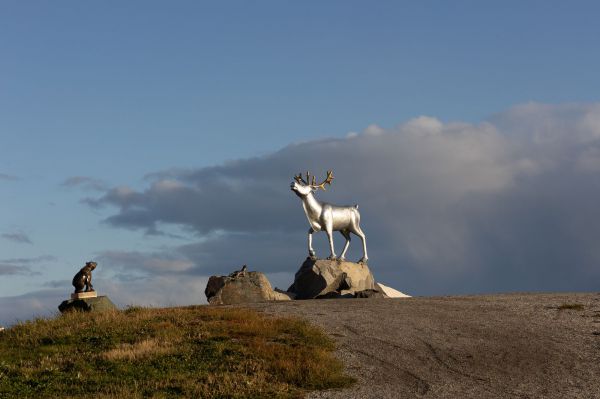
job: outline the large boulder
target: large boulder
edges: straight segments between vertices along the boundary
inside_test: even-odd
[[[209,304],[215,305],[230,304],[238,304],[258,302],[288,300],[292,299],[290,295],[273,290],[272,286],[264,274],[259,272],[249,272],[244,269],[241,271],[235,272],[227,276],[211,276],[207,284],[205,291]]]
[[[288,290],[291,293],[295,294],[296,299],[327,298],[340,297],[353,297],[356,292],[367,290],[376,290],[374,278],[371,272],[366,264],[362,264],[344,261],[307,258],[295,275],[295,280]]]

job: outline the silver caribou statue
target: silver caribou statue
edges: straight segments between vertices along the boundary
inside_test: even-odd
[[[301,198],[304,210],[311,227],[308,232],[308,248],[310,257],[315,259],[316,255],[312,245],[312,233],[324,230],[327,234],[329,242],[331,253],[328,259],[336,259],[333,241],[333,231],[338,231],[345,237],[346,241],[339,260],[344,260],[351,239],[350,232],[361,238],[363,246],[363,256],[358,263],[367,263],[368,258],[366,246],[366,237],[360,227],[360,214],[358,210],[358,205],[350,206],[337,206],[318,201],[312,194],[319,189],[325,190],[325,184],[331,184],[334,177],[332,171],[328,171],[326,179],[318,185],[314,175],[311,182],[309,172],[306,173],[306,181],[303,178],[301,173],[294,177],[295,182],[291,182],[291,190]]]

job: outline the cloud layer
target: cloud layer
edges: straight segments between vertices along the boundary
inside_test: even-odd
[[[288,188],[293,174],[307,169],[319,175],[332,168],[336,178],[330,190],[316,194],[321,200],[341,204],[360,204],[363,228],[366,232],[373,271],[379,280],[413,294],[436,294],[526,290],[599,290],[600,212],[596,203],[600,193],[600,104],[549,105],[532,103],[511,108],[478,125],[458,122],[444,123],[432,117],[418,117],[389,130],[373,125],[358,134],[291,145],[266,156],[229,162],[218,166],[193,170],[167,170],[149,175],[149,188],[139,191],[126,186],[111,188],[98,197],[85,200],[93,207],[113,207],[118,211],[104,221],[116,228],[140,230],[148,234],[160,234],[162,226],[177,225],[196,237],[198,242],[168,249],[164,254],[119,253],[114,265],[129,265],[150,275],[181,274],[202,276],[228,272],[243,263],[268,272],[293,273],[305,255],[307,224],[299,201]],[[315,237],[320,255],[325,256],[325,235]],[[358,239],[351,244],[351,256],[360,257]],[[340,236],[335,243],[339,250],[343,242]]]
[[[94,178],[76,177],[63,182],[67,186],[80,186],[100,193],[83,201],[93,207],[104,207],[110,216],[102,221],[115,228],[186,238],[183,244],[161,248],[152,252],[105,250],[98,252],[99,268],[95,285],[119,304],[147,304],[159,306],[205,302],[203,291],[208,275],[228,273],[244,264],[267,273],[273,284],[286,289],[306,254],[307,222],[299,200],[288,188],[294,174],[308,170],[324,177],[325,170],[332,169],[336,177],[330,189],[316,193],[320,200],[338,204],[359,204],[370,257],[370,266],[379,281],[413,295],[434,295],[517,291],[600,291],[600,126],[600,104],[549,105],[532,103],[519,105],[478,124],[455,122],[444,123],[432,117],[419,117],[387,130],[374,124],[363,131],[336,138],[292,144],[272,154],[199,169],[171,169],[148,174],[148,187],[140,191],[128,186],[107,188]],[[39,309],[38,295],[59,303],[69,282],[60,282],[61,292],[49,289],[21,297],[1,298],[0,307],[11,311],[0,319],[12,320],[27,309]],[[35,273],[30,259],[0,261],[0,275]],[[314,239],[318,255],[327,256],[325,234],[319,232]],[[358,259],[361,255],[359,239],[353,239],[348,257]],[[339,253],[344,241],[337,235],[336,244]]]

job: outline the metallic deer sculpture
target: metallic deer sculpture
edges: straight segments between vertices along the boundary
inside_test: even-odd
[[[358,263],[366,263],[368,259],[366,245],[366,237],[360,227],[360,215],[358,209],[358,205],[352,206],[337,206],[318,201],[313,194],[316,190],[321,189],[325,190],[325,184],[331,184],[334,177],[332,171],[328,171],[326,179],[318,185],[314,175],[311,181],[309,172],[306,173],[306,180],[304,180],[301,174],[294,176],[295,182],[291,182],[291,190],[301,198],[304,210],[311,227],[308,232],[308,244],[309,256],[312,258],[317,257],[312,246],[312,233],[324,230],[327,234],[329,242],[331,253],[328,259],[336,259],[333,241],[333,231],[338,231],[345,237],[346,241],[343,250],[339,259],[343,261],[351,240],[350,233],[353,233],[361,238],[363,246],[363,256]]]

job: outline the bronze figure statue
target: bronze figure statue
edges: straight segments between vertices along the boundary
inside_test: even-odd
[[[92,285],[92,271],[96,268],[97,264],[96,262],[90,262],[86,262],[85,266],[73,277],[72,283],[75,288],[75,293],[79,293],[84,292],[84,287],[86,292],[91,292],[95,291]]]

